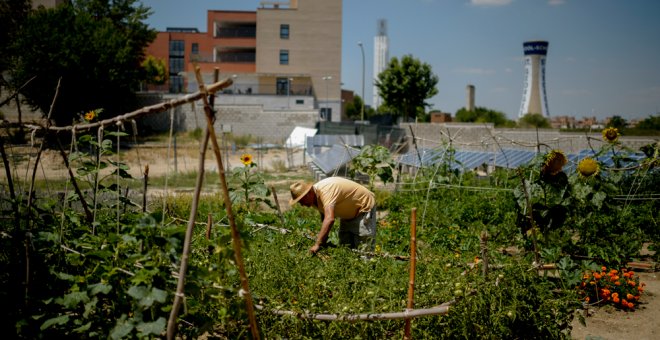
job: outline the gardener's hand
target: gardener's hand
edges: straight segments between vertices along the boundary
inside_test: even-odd
[[[309,249],[310,254],[314,255],[315,254],[319,251],[320,247],[320,245],[316,244]]]

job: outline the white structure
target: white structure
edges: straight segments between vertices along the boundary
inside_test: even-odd
[[[378,19],[378,35],[374,39],[374,64],[373,75],[374,79],[373,84],[373,100],[372,107],[376,110],[382,103],[382,98],[378,95],[378,90],[375,84],[379,74],[386,69],[389,61],[388,40],[386,29],[386,20],[382,19]]]
[[[549,115],[545,83],[545,73],[546,57],[548,49],[548,41],[528,41],[523,43],[524,53],[524,80],[522,101],[519,113],[519,118],[522,118],[524,115],[532,113],[542,114],[542,117],[549,118]]]

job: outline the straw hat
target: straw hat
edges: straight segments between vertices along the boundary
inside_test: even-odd
[[[309,192],[312,187],[313,184],[308,182],[302,181],[297,181],[292,184],[291,183],[290,190],[292,199],[289,201],[289,205],[293,205],[296,203]]]

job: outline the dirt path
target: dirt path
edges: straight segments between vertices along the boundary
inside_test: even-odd
[[[640,300],[639,308],[632,312],[617,310],[612,307],[603,307],[594,309],[590,309],[590,316],[586,318],[586,327],[581,325],[576,319],[573,324],[572,338],[577,339],[604,339],[609,340],[620,339],[649,340],[660,339],[660,295],[660,282],[658,279],[658,272],[649,273],[643,272],[639,272],[640,282],[646,283],[645,291]]]

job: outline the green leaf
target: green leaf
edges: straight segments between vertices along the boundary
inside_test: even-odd
[[[76,333],[84,333],[88,331],[90,329],[92,322],[89,322],[77,328],[76,328],[72,330]]]
[[[122,315],[122,319],[118,320],[115,326],[112,330],[110,334],[110,338],[115,339],[120,339],[124,338],[129,334],[130,334],[134,327],[133,323],[130,321],[126,320],[126,315]]]
[[[121,137],[128,136],[128,134],[124,132],[120,131],[112,131],[104,133],[106,134],[104,135],[108,136],[117,136]]]
[[[145,308],[151,307],[155,302],[164,303],[167,297],[167,292],[153,287],[150,293],[140,300],[139,305]]]
[[[108,284],[100,283],[96,283],[98,284],[92,284],[88,287],[90,291],[91,295],[96,295],[100,293],[107,294],[112,290],[112,285]]]
[[[591,200],[594,205],[599,209],[601,208],[603,203],[607,196],[605,193],[601,192],[596,192],[593,196],[592,200]]]
[[[86,303],[90,301],[89,297],[86,291],[82,291],[78,292],[73,292],[65,295],[62,299],[58,299],[57,302],[66,308],[72,308],[76,306],[81,303]]]
[[[147,296],[149,292],[148,288],[143,286],[133,286],[129,288],[128,292],[129,296],[133,297],[134,299],[139,300]]]
[[[53,325],[61,325],[66,324],[69,320],[69,316],[67,315],[62,315],[57,317],[53,318],[47,320],[41,325],[40,330],[45,330],[52,326]]]
[[[159,335],[165,331],[166,323],[166,319],[163,317],[159,317],[156,321],[150,322],[144,322],[137,325],[137,330],[143,334],[140,335]]]

